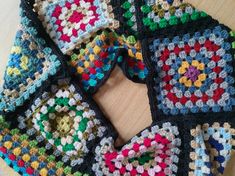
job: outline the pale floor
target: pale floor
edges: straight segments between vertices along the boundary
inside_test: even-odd
[[[116,68],[109,79],[95,96],[95,99],[118,131],[120,135],[119,143],[123,143],[140,131],[151,124],[151,117],[147,95],[147,90],[145,85],[137,84],[133,83],[125,78],[119,68]],[[0,1],[0,56],[1,60],[0,69],[0,78],[3,78],[4,69],[7,62],[7,58],[19,23],[18,8],[19,0],[8,0],[6,1]],[[235,7],[235,0],[188,0],[200,9],[205,11],[221,22],[229,26],[235,30],[235,15],[234,11]],[[0,159],[0,176],[13,176],[17,175]],[[235,176],[235,158],[229,163],[225,176]],[[2,79],[0,79],[0,83],[2,83]]]

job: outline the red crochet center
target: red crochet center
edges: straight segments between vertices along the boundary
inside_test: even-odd
[[[214,93],[212,97],[210,97],[204,93],[203,92],[202,97],[197,97],[196,95],[192,94],[190,98],[183,96],[182,98],[178,98],[175,94],[175,93],[170,92],[173,88],[173,85],[169,84],[169,81],[173,79],[173,76],[167,74],[167,73],[170,69],[169,65],[164,64],[161,69],[166,72],[166,74],[162,79],[162,81],[166,83],[166,84],[163,88],[168,91],[169,91],[166,97],[174,103],[180,102],[180,103],[184,104],[189,100],[190,100],[194,103],[195,103],[199,100],[201,100],[205,103],[211,98],[216,102],[220,99],[222,95],[225,91],[223,88],[219,88],[215,90],[214,89]],[[186,55],[187,53],[188,55],[193,48],[196,52],[199,52],[202,46],[197,42],[193,45],[195,46],[191,48],[188,44],[185,44],[184,48],[178,48],[180,47],[176,46],[173,51],[178,57],[181,51],[185,51]],[[209,40],[206,40],[204,44],[204,45],[207,49],[207,51],[211,51],[215,52],[220,49],[220,47]],[[162,52],[160,59],[161,60],[165,63],[165,61],[169,58],[170,52],[166,47]],[[222,67],[217,66],[216,67],[212,69],[212,71],[218,74],[222,71]],[[223,78],[218,77],[212,81],[218,84],[221,84],[224,80]],[[217,55],[213,55],[212,60],[216,62],[218,62],[221,58]]]

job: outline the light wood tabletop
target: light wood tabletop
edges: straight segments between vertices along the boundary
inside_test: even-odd
[[[108,80],[95,95],[94,97],[96,101],[115,127],[119,133],[119,138],[117,142],[118,144],[122,144],[143,129],[151,124],[151,116],[147,94],[147,89],[145,85],[133,83],[126,78],[118,67],[116,67]],[[0,1],[0,57],[1,61],[0,66],[0,82],[2,85],[3,76],[8,57],[14,37],[19,24],[19,14],[18,16],[19,8],[19,0],[8,0],[6,1]],[[198,8],[205,11],[216,19],[225,24],[234,30],[235,30],[235,15],[234,11],[235,7],[235,0],[186,0],[193,4]],[[0,176],[13,176],[18,175],[11,169],[0,159]],[[235,176],[235,159],[233,156],[229,163],[224,175],[229,176]]]

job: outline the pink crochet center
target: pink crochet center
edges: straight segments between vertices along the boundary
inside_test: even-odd
[[[64,32],[65,25],[68,27],[78,24],[79,24],[79,30],[86,31],[86,27],[89,23],[91,26],[95,26],[95,22],[99,20],[99,14],[96,13],[97,7],[94,5],[93,4],[94,0],[86,0],[86,2],[90,2],[90,7],[87,9],[82,9],[84,8],[80,7],[80,0],[74,0],[74,4],[78,5],[77,6],[77,9],[75,10],[72,9],[72,5],[70,2],[66,2],[65,6],[67,9],[66,17],[65,17],[68,23],[66,24],[63,23],[63,20],[61,20],[61,15],[63,14],[62,9],[63,8],[59,5],[56,6],[52,14],[52,17],[54,17],[57,19],[55,23],[59,26],[58,27],[56,30],[58,32],[62,33],[60,40],[64,41],[65,42],[71,42],[71,36],[70,36],[65,33]],[[77,31],[74,27],[72,30],[72,34],[74,37],[78,37],[78,29]],[[88,23],[84,23],[84,20],[87,20],[87,18],[89,19]],[[89,14],[87,14],[87,10],[89,11]]]
[[[116,152],[116,151],[108,153],[106,153],[104,157],[105,159],[105,164],[108,168],[111,173],[115,171],[117,169],[119,170],[120,174],[131,173],[131,175],[136,175],[138,172],[134,166],[129,172],[124,165],[118,169],[115,165],[116,162],[121,162],[126,159],[125,158],[129,158],[129,153],[132,151],[136,152],[138,156],[141,152],[142,154],[141,149],[144,145],[147,149],[148,152],[148,148],[152,151],[153,148],[155,148],[155,152],[153,155],[155,159],[154,159],[157,163],[156,168],[155,166],[155,171],[158,176],[165,176],[164,170],[167,166],[168,164],[173,162],[170,159],[171,152],[170,151],[170,141],[164,137],[158,134],[156,134],[154,139],[149,138],[145,138],[142,144],[136,143],[133,144],[131,149],[125,149],[120,152]],[[144,170],[142,174],[141,175],[143,176],[148,175],[148,170]],[[151,145],[154,140],[158,145],[153,145],[155,146]],[[120,156],[121,154],[124,158],[120,159],[120,157],[118,160],[118,156]],[[165,160],[169,160],[166,164]]]

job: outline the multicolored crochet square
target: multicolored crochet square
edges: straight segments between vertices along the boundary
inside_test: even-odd
[[[37,97],[27,109],[17,114],[18,124],[18,128],[26,132],[29,137],[35,139],[49,151],[53,151],[53,155],[65,163],[70,164],[70,167],[74,167],[78,165],[82,165],[85,162],[83,157],[89,156],[94,142],[99,140],[106,132],[104,118],[99,110],[82,94],[81,90],[67,79],[59,79],[58,84],[53,84],[46,90],[40,93],[41,95]]]
[[[0,120],[0,157],[10,166],[17,172],[22,175],[26,176],[33,175],[47,176],[48,175],[55,175],[60,176],[65,175],[69,175],[73,174],[74,176],[78,176],[87,175],[77,171],[74,172],[70,166],[66,166],[66,164],[58,160],[56,156],[43,146],[37,140],[32,138],[19,129],[15,128],[10,129],[11,127],[10,123],[5,121],[5,120],[1,115]]]
[[[141,11],[143,15],[142,16],[142,23],[143,25],[146,29],[145,30],[150,32],[176,25],[180,24],[184,24],[190,21],[194,21],[200,18],[207,16],[205,13],[196,9],[191,5],[187,3],[183,0],[142,0],[142,4],[140,6]]]
[[[63,53],[67,53],[77,47],[86,40],[90,38],[93,34],[99,30],[107,28],[114,29],[119,27],[119,23],[114,19],[114,15],[112,12],[112,6],[110,5],[110,1],[106,0],[67,0],[45,1],[39,0],[36,1],[38,13],[41,20],[48,33],[61,50]]]
[[[60,68],[61,64],[56,55],[52,54],[52,50],[45,46],[45,42],[43,38],[36,37],[37,31],[33,28],[35,34],[34,39],[32,34],[22,28],[17,32],[14,44],[11,50],[11,53],[9,57],[4,77],[4,83],[0,95],[1,102],[0,103],[0,111],[13,111],[16,107],[21,105],[29,98],[31,94],[35,93],[37,89],[41,86],[43,82],[49,78],[49,76],[56,74],[57,70]]]
[[[119,46],[118,37],[115,33],[107,30],[105,30],[99,35],[98,35],[89,43],[83,48],[81,48],[77,51],[75,50],[71,52],[69,64],[72,68],[72,73],[76,75],[81,85],[85,91],[92,93],[96,91],[99,85],[108,78],[109,74],[112,70],[115,65],[116,61],[117,53],[117,47]]]
[[[210,176],[214,175],[218,176],[222,176],[227,163],[228,162],[235,147],[235,129],[231,127],[231,124],[227,123],[221,123],[215,122],[211,125],[205,123],[201,125],[197,125],[194,129],[191,129],[191,137],[192,135],[191,148],[190,157],[191,161],[189,164],[189,176],[193,176],[195,175],[199,176],[206,175]]]
[[[230,111],[233,109],[235,102],[234,95],[235,91],[234,84],[234,70],[233,66],[234,54],[234,37],[229,35],[233,35],[228,28],[209,20],[209,26],[205,29],[201,29],[196,32],[192,31],[183,35],[179,32],[180,35],[174,34],[174,37],[158,39],[154,39],[150,41],[150,56],[146,57],[149,61],[149,65],[155,73],[152,80],[153,92],[157,108],[165,114],[173,114],[171,115],[204,112],[211,112]]]
[[[120,150],[116,150],[114,146],[114,139],[111,137],[104,138],[96,148],[95,152],[96,152],[95,162],[92,168],[96,176],[97,175],[139,175],[143,176],[152,175],[159,175],[163,176],[172,175],[172,176],[177,174],[179,158],[180,149],[181,141],[178,137],[179,134],[178,127],[173,125],[169,122],[170,123],[163,123],[162,126],[154,125],[148,129],[144,130],[137,136],[133,137],[131,141],[127,144],[123,146]]]

